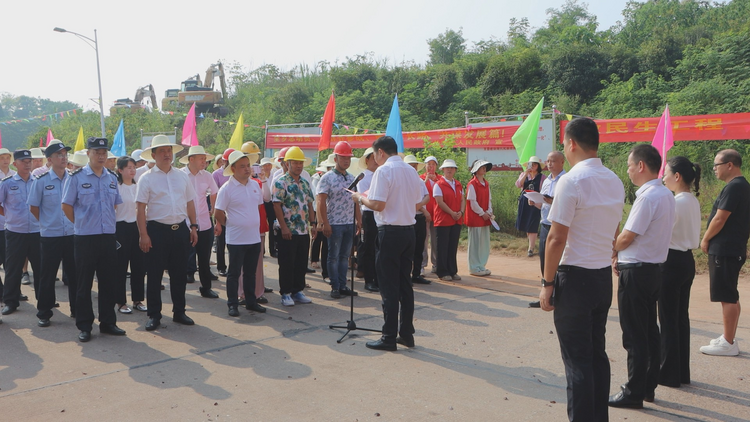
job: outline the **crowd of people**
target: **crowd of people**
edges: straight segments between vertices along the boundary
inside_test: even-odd
[[[384,135],[357,158],[348,142],[338,142],[328,159],[319,164],[313,177],[304,169],[312,162],[298,146],[280,149],[274,157],[264,157],[252,141],[216,157],[195,145],[178,161],[186,166],[174,168],[174,156],[184,148],[159,134],[149,147],[124,157],[112,157],[107,138],[88,138],[86,151],[70,154],[70,147],[55,139],[44,149],[0,150],[0,221],[3,229],[0,256],[5,272],[2,315],[13,314],[27,297],[20,292],[31,266],[39,327],[49,327],[56,308],[55,285],[60,264],[80,342],[89,342],[95,318],[91,297],[94,278],[98,284],[99,332],[114,335],[126,335],[117,325],[117,313],[146,312],[145,330],[154,331],[161,325],[164,270],[168,271],[173,322],[192,326],[194,322],[186,313],[186,284],[198,281],[202,298],[219,299],[212,287],[211,252],[214,247],[219,275],[225,276],[228,316],[239,317],[239,307],[262,314],[268,301],[263,272],[264,254],[277,258],[281,306],[312,303],[306,294],[306,274],[321,269],[333,299],[358,295],[346,272],[355,267],[367,291],[381,293],[385,321],[381,338],[366,347],[392,351],[400,344],[414,348],[414,284],[431,284],[424,275],[428,265],[441,281],[459,281],[457,252],[462,226],[468,226],[468,272],[475,276],[489,276],[490,228],[494,221],[490,184],[486,176],[493,163],[479,159],[470,164],[471,180],[464,185],[455,178],[458,162],[398,154],[395,140]],[[708,255],[712,301],[722,303],[724,334],[699,350],[708,355],[736,355],[740,352],[735,337],[740,311],[737,283],[750,233],[750,186],[741,173],[742,157],[734,150],[721,150],[715,157],[713,171],[726,185],[716,200],[703,239],[698,199],[701,167],[684,157],[671,157],[664,166],[659,152],[650,145],[635,145],[628,157],[628,177],[637,188],[635,201],[621,229],[625,196],[622,181],[598,159],[598,129],[592,119],[578,118],[566,125],[563,152],[552,151],[544,162],[532,156],[515,184],[520,190],[516,229],[528,235],[528,255],[533,257],[538,233],[542,286],[538,301],[529,305],[553,312],[568,382],[568,412],[571,420],[607,420],[607,406],[638,408],[653,399],[658,384],[674,387],[690,383],[689,346],[689,295],[696,269],[692,251],[699,247]],[[604,335],[613,293],[612,274],[618,276],[617,295],[623,347],[627,350],[628,380],[615,395],[609,396],[610,372]],[[129,278],[132,307],[128,305],[126,283]],[[542,201],[526,198],[533,190]],[[215,172],[205,170],[213,160]]]

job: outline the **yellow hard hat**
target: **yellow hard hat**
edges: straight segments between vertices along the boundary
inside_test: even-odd
[[[260,150],[258,146],[254,142],[250,141],[243,143],[241,147],[241,152],[242,152],[246,154],[259,154]]]
[[[305,165],[306,166],[312,163],[312,159],[306,157],[301,149],[297,146],[293,146],[288,149],[284,157],[284,161],[304,161]]]

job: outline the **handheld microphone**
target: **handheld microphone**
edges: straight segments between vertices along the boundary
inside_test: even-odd
[[[356,187],[360,180],[361,181],[364,177],[364,173],[360,173],[355,179],[349,186],[348,189],[351,190],[355,190]]]

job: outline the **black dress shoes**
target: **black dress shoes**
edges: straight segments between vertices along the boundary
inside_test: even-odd
[[[219,295],[215,292],[213,290],[209,289],[200,288],[200,293],[202,297],[214,299],[219,298]]]
[[[212,272],[210,278],[212,281],[216,281],[218,280],[218,276],[216,275]]]
[[[635,400],[625,395],[625,394],[622,390],[616,394],[609,397],[608,406],[613,407],[620,408],[624,408],[639,409],[643,408],[643,400]]]
[[[189,284],[195,283],[196,282],[195,275],[193,274],[188,274],[186,282]]]
[[[225,277],[227,276],[227,271],[225,270],[219,270],[218,272],[220,276]]]
[[[3,315],[9,315],[13,313],[17,310],[17,307],[15,306],[7,305],[3,307],[1,313]]]
[[[540,308],[540,302],[538,301],[534,301],[536,302],[530,302],[528,306],[530,308]]]
[[[382,337],[381,339],[375,341],[371,341],[366,343],[366,347],[372,349],[376,350],[391,351],[396,351],[397,347],[395,342],[391,343],[384,341]]]
[[[261,296],[256,299],[256,301],[257,303],[262,304],[266,304],[268,303],[268,299],[264,296]]]
[[[412,283],[415,284],[431,284],[431,281],[424,278],[425,277],[420,276],[419,277],[413,278],[412,279]]]
[[[340,288],[339,291],[340,295],[345,296],[358,296],[358,294],[357,292],[352,290],[345,286],[345,287]]]
[[[150,318],[146,324],[144,328],[148,331],[153,331],[157,329],[160,325],[160,319],[152,318]]]
[[[266,312],[266,308],[256,303],[254,304],[250,304],[246,305],[246,309],[250,311],[252,311],[260,313],[264,313]]]
[[[273,291],[273,289],[268,287],[264,287],[264,293],[272,293]]]
[[[379,288],[377,285],[371,284],[367,284],[367,282],[364,286],[365,290],[372,292],[379,292]]]
[[[315,273],[316,271],[317,270],[307,267],[306,270],[307,273]]]
[[[194,321],[185,314],[183,313],[181,314],[175,314],[173,317],[173,322],[178,323],[184,325],[194,325]]]
[[[400,336],[396,338],[396,343],[411,348],[415,347],[415,343],[413,337],[408,338]]]
[[[39,319],[37,325],[40,327],[49,327],[51,323],[50,320],[51,319]]]
[[[126,335],[126,331],[116,326],[116,324],[101,324],[99,325],[100,331],[101,333],[106,334],[114,335],[118,336],[122,336]]]
[[[230,306],[228,310],[228,315],[232,317],[238,317],[240,314],[237,306]]]
[[[81,331],[78,336],[78,340],[83,343],[88,342],[91,338],[91,332],[89,331]]]
[[[19,301],[28,301],[29,299],[27,295],[25,295],[21,294],[19,297]]]

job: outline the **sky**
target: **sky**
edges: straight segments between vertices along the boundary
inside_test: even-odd
[[[547,8],[561,8],[565,0],[412,0],[348,1],[330,0],[308,1],[164,1],[39,0],[10,2],[4,6],[0,26],[2,45],[0,68],[0,93],[73,101],[88,110],[99,109],[94,101],[98,96],[95,50],[72,34],[53,32],[55,26],[93,38],[97,29],[105,114],[117,98],[133,97],[138,87],[153,84],[159,104],[166,89],[179,88],[180,82],[198,73],[203,77],[208,66],[220,60],[225,64],[238,63],[247,71],[269,63],[286,71],[300,64],[314,65],[321,61],[336,63],[367,52],[392,64],[407,61],[423,64],[427,62],[429,53],[427,41],[448,29],[461,30],[469,48],[476,42],[493,38],[505,40],[510,18],[528,18],[533,29],[545,25]],[[597,17],[600,30],[608,29],[621,19],[627,0],[588,2],[588,11]]]

